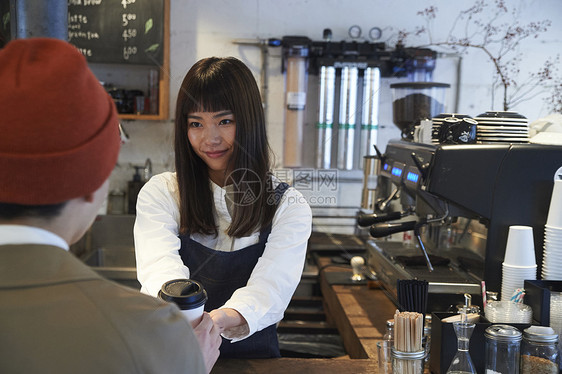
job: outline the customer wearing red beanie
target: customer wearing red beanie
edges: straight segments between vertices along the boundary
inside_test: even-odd
[[[0,52],[0,300],[0,373],[47,373],[208,373],[219,355],[220,336],[208,314],[194,330],[177,307],[102,278],[70,253],[69,246],[78,240],[91,225],[107,193],[110,175],[117,160],[120,144],[117,112],[113,102],[88,67],[86,60],[75,47],[64,41],[45,38],[12,40]]]

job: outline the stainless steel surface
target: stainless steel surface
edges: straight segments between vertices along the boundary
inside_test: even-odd
[[[104,277],[134,288],[140,289],[140,285],[137,280],[136,271],[136,265],[134,249],[133,228],[135,217],[134,215],[103,215],[97,217],[91,228],[80,242],[71,247],[71,251],[77,254],[80,259],[94,270]]]
[[[323,168],[328,169],[332,167],[332,138],[334,118],[335,87],[336,73],[334,66],[322,66],[320,72],[319,83],[320,81],[319,96],[318,126],[317,135],[317,159],[316,164],[317,168]]]
[[[363,156],[363,186],[361,204],[361,208],[370,211],[374,211],[375,207],[376,197],[377,180],[380,169],[380,159],[376,156],[373,155]]]
[[[363,168],[364,155],[375,155],[375,151],[374,147],[377,143],[379,108],[380,82],[381,81],[380,70],[378,67],[367,67],[364,71],[362,104],[362,118],[360,134],[361,141],[359,151],[359,168]]]
[[[356,119],[357,111],[356,107],[357,97],[358,68],[355,67],[343,66],[341,71],[340,90],[340,102],[339,113],[338,134],[337,167],[344,170],[350,170],[354,169],[355,129],[357,118]]]
[[[367,252],[367,263],[374,270],[390,297],[397,301],[397,291],[396,287],[398,279],[416,279],[425,280],[429,282],[428,292],[440,298],[444,303],[440,305],[430,305],[428,311],[438,310],[448,303],[448,295],[458,296],[458,302],[462,301],[465,293],[478,295],[480,291],[480,280],[459,267],[454,258],[458,252],[454,250],[450,251],[451,262],[447,265],[434,265],[434,271],[429,272],[424,261],[417,266],[405,266],[398,260],[399,256],[419,256],[420,249],[415,246],[405,246],[400,242],[367,240],[366,244]]]
[[[99,248],[89,253],[86,257],[82,259],[87,265],[91,267],[100,274],[110,279],[117,280],[136,280],[136,265],[134,249],[133,247],[126,247],[110,246],[108,247]]]

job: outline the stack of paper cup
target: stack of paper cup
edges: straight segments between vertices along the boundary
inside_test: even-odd
[[[543,256],[542,279],[549,280],[562,280],[562,180],[555,180],[548,215],[545,227],[545,235]]]
[[[510,226],[508,236],[504,260],[502,264],[502,274],[501,301],[509,301],[515,291],[519,288],[523,288],[524,280],[535,280],[537,268],[535,256],[535,251],[532,227],[526,226]]]

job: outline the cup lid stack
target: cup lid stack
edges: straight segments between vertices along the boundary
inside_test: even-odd
[[[517,112],[501,111],[488,111],[473,118],[478,122],[477,131],[477,143],[529,143],[529,126],[527,118]]]
[[[516,303],[509,301],[494,301],[486,304],[485,311],[485,316],[491,323],[531,323],[532,319],[532,308],[528,305],[520,303]]]

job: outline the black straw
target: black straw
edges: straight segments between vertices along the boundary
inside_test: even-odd
[[[407,280],[403,280],[397,279],[397,289],[398,307],[400,311],[407,311],[421,313],[425,316],[427,307],[428,289],[428,282],[424,280],[411,279]]]

